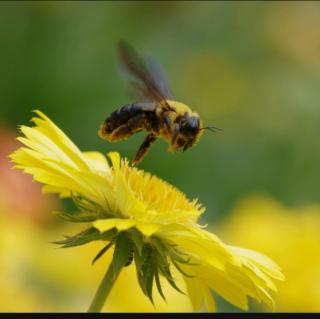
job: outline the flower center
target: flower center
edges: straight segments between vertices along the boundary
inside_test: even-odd
[[[179,222],[196,222],[198,218],[204,211],[204,207],[195,199],[191,201],[179,190],[166,182],[155,176],[133,167],[129,167],[126,163],[121,165],[121,169],[129,186],[135,197],[146,204],[149,211],[154,211],[157,217],[157,222],[170,222],[174,221]]]

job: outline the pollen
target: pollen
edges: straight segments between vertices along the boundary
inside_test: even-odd
[[[169,184],[163,180],[155,176],[134,167],[130,167],[128,161],[123,161],[121,167],[121,168],[129,187],[134,194],[134,196],[146,204],[148,210],[156,212],[159,221],[161,218],[165,223],[165,216],[172,223],[170,216],[175,216],[176,222],[189,223],[195,223],[200,215],[206,210],[200,203],[199,204],[197,199],[189,200],[186,195],[175,187]]]

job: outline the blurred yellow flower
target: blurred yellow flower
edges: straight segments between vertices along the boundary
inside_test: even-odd
[[[131,166],[126,160],[121,160],[120,155],[114,152],[108,154],[112,164],[112,168],[104,155],[97,152],[81,152],[63,132],[47,117],[39,111],[35,111],[39,117],[33,118],[36,127],[21,126],[21,132],[26,136],[17,138],[25,145],[10,156],[17,166],[32,175],[34,179],[45,184],[43,191],[57,193],[64,197],[71,197],[80,209],[78,213],[59,212],[60,216],[72,222],[89,222],[91,226],[82,232],[59,242],[67,248],[98,240],[106,241],[106,246],[98,253],[97,258],[114,245],[113,259],[106,278],[115,280],[121,270],[134,260],[139,284],[144,294],[153,302],[153,285],[157,288],[160,295],[165,299],[162,284],[163,279],[180,292],[184,285],[195,311],[203,309],[214,312],[215,304],[210,289],[215,291],[232,304],[242,309],[248,309],[248,296],[261,301],[273,309],[273,299],[272,294],[276,289],[273,279],[282,280],[283,276],[278,266],[267,257],[257,252],[224,244],[217,236],[205,230],[196,222],[205,209],[195,200],[191,201],[182,193],[172,186],[158,178]],[[180,277],[175,276],[173,269],[181,273]],[[101,296],[98,301],[101,305]]]
[[[243,200],[236,206],[230,218],[220,225],[219,233],[231,241],[235,241],[252,249],[256,249],[270,256],[278,261],[286,275],[286,279],[283,283],[279,284],[279,292],[276,297],[276,311],[287,312],[320,312],[320,251],[319,247],[320,239],[320,205],[313,205],[297,208],[287,208],[275,200],[267,197],[259,197],[257,196]]]
[[[303,67],[318,71],[320,66],[319,54],[320,38],[320,16],[318,4],[315,2],[310,2],[302,6],[297,2],[293,3],[287,3],[282,6],[271,6],[265,11],[263,27],[265,36],[271,39],[271,45],[275,46],[275,49],[284,54],[286,59],[293,59],[295,63],[301,63]]]
[[[93,250],[101,248],[101,242],[95,242],[70,250],[58,249],[50,243],[59,234],[66,232],[72,232],[76,230],[76,225],[72,224],[40,226],[28,220],[19,218],[11,218],[8,214],[0,216],[0,247],[1,261],[0,284],[3,288],[0,292],[0,312],[74,312],[86,310],[88,301],[91,297],[105,270],[105,264],[110,262],[112,255],[107,254],[92,268],[88,259],[92,258]],[[163,289],[171,303],[164,302],[158,294],[155,295],[156,309],[145,297],[136,283],[136,275],[134,267],[130,266],[125,268],[119,277],[107,301],[103,310],[110,312],[153,312],[157,311],[168,312],[192,312],[192,306],[188,298],[177,292],[167,283],[163,281]]]

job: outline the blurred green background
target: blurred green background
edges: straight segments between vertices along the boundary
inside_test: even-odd
[[[269,195],[290,209],[320,203],[320,150],[318,141],[320,117],[320,4],[316,2],[205,2],[198,1],[146,2],[62,2],[12,2],[0,2],[0,122],[2,130],[16,134],[17,125],[28,123],[34,109],[40,109],[56,122],[82,150],[98,150],[104,153],[114,149],[131,159],[143,139],[142,132],[124,142],[109,144],[97,137],[97,130],[102,122],[111,112],[132,100],[128,94],[116,60],[115,45],[121,39],[128,41],[141,53],[151,55],[159,62],[177,100],[185,103],[198,112],[205,123],[221,127],[223,131],[216,134],[206,132],[197,146],[184,153],[167,154],[167,144],[162,140],[156,143],[140,166],[177,186],[191,198],[196,197],[208,208],[201,222],[208,223],[213,230],[219,232],[218,223],[225,222],[240,199],[257,194]],[[235,310],[222,302],[219,310]],[[10,144],[15,136],[10,136],[4,143]],[[7,184],[3,183],[0,191],[4,194]],[[45,227],[54,227],[48,222]],[[21,206],[29,206],[27,201]]]

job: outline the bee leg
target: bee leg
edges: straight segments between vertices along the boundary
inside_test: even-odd
[[[164,124],[166,127],[168,132],[171,134],[171,120],[169,114],[173,111],[170,108],[161,106],[162,105],[158,105],[158,107],[156,109],[156,114],[159,118],[163,119]]]
[[[177,124],[174,124],[173,132],[172,137],[172,144],[175,144],[177,138],[180,131],[180,125],[176,123]]]
[[[124,140],[131,136],[134,132],[133,133],[127,125],[121,125],[110,135],[109,140],[113,142],[121,140]]]
[[[180,131],[180,125],[176,123],[175,123],[173,127],[171,143],[169,148],[168,151],[171,152],[175,151],[175,147],[176,141]]]
[[[169,116],[169,112],[165,112],[164,117],[164,121],[167,128],[170,133],[171,131],[171,120]]]
[[[147,153],[151,145],[156,141],[157,137],[155,134],[151,133],[150,133],[145,139],[144,141],[138,150],[132,162],[135,165],[139,164],[143,158]]]

